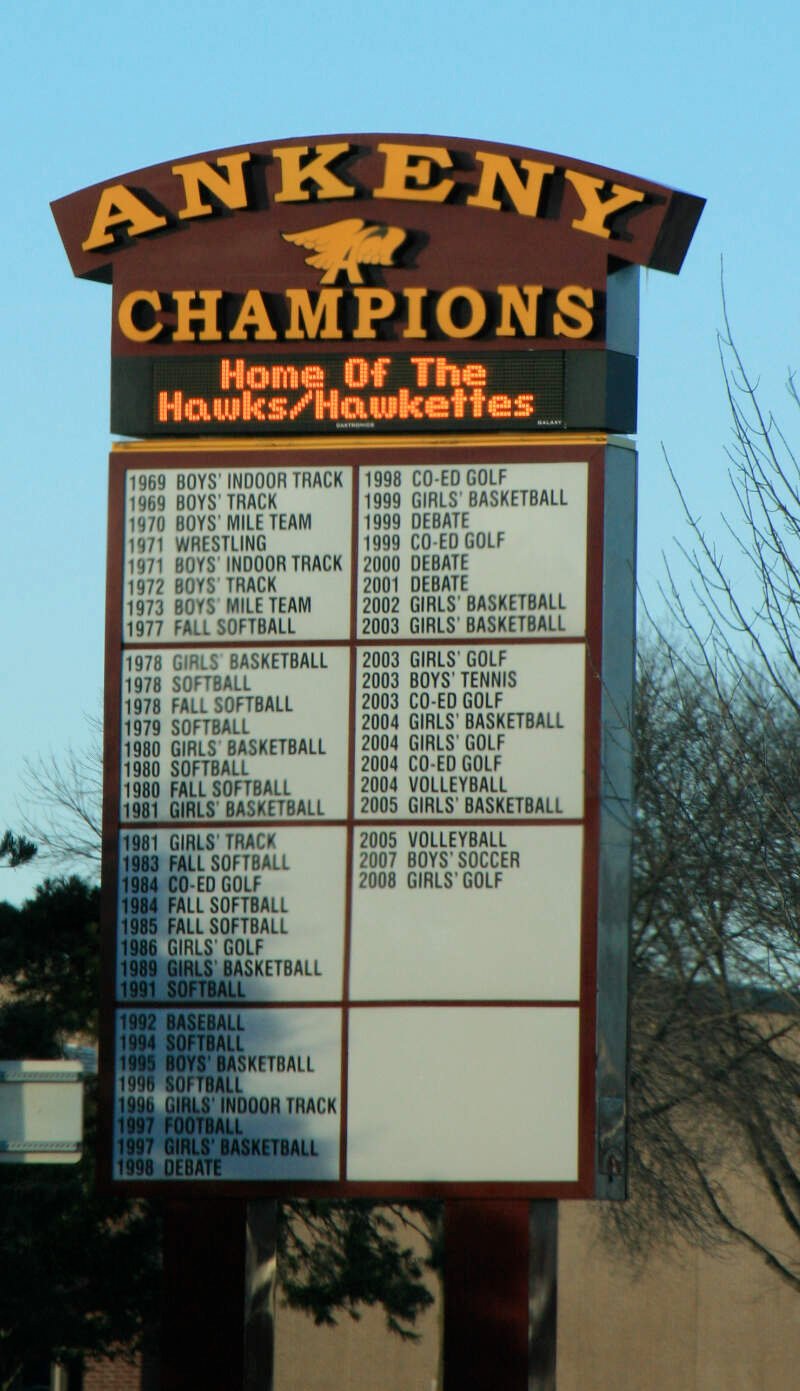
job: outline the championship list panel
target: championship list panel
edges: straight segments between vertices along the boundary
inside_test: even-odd
[[[308,466],[298,450],[116,456],[118,601],[110,617],[110,648],[120,682],[117,799],[113,1178],[120,1181],[201,1180],[324,1184],[570,1182],[578,1180],[582,925],[585,916],[587,697],[594,671],[586,646],[591,474],[588,458],[542,459],[532,447],[476,464],[452,448],[386,464],[355,448]]]

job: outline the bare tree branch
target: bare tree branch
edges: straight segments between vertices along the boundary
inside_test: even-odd
[[[23,830],[40,846],[40,859],[64,870],[99,871],[101,844],[102,780],[102,724],[99,718],[86,715],[85,719],[90,737],[86,745],[79,749],[69,746],[63,755],[52,753],[24,761],[22,781],[24,796],[20,806]]]
[[[707,529],[671,470],[682,506],[687,538],[680,547],[683,565],[668,561],[663,592],[671,627],[652,622],[641,653],[636,712],[637,790],[632,981],[632,1202],[606,1213],[606,1223],[634,1256],[681,1237],[705,1245],[737,1240],[756,1252],[792,1287],[800,1290],[800,996],[798,985],[800,930],[800,464],[787,431],[761,405],[759,390],[736,345],[724,303],[724,329],[718,340],[733,433],[728,447],[730,512],[723,519],[722,543]],[[751,1211],[738,1211],[733,1191],[744,1172],[759,1186],[772,1219],[772,1235]],[[798,387],[791,373],[787,387],[792,408],[800,408]]]

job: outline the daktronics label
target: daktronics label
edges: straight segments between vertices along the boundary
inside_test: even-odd
[[[112,427],[121,433],[151,435],[264,434],[456,429],[501,430],[551,430],[565,427],[565,354],[558,352],[523,352],[488,355],[431,353],[327,355],[316,357],[256,358],[231,355],[195,360],[187,358],[116,360],[112,404]]]

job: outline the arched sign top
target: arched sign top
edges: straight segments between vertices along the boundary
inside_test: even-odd
[[[635,426],[637,265],[678,271],[703,205],[700,199],[608,169],[534,150],[441,137],[375,134],[307,137],[214,151],[135,171],[58,200],[52,207],[75,274],[112,283],[112,428],[121,435],[298,431],[340,429],[338,396],[358,369],[411,395],[391,398],[392,428],[427,428],[446,379],[456,393],[465,390],[464,364],[447,356],[460,351],[481,357],[468,368],[512,428],[607,428],[629,433]],[[459,394],[451,410],[453,429],[466,419]],[[481,429],[497,423],[481,405]],[[280,395],[283,379],[293,382],[294,395]],[[352,429],[371,428],[377,422],[353,420]],[[437,398],[423,408],[419,390]],[[264,396],[268,379],[277,398]]]
[[[300,137],[213,151],[160,164],[96,184],[56,201],[52,207],[74,274],[107,282],[142,270],[203,270],[222,263],[251,277],[260,265],[265,277],[323,286],[385,283],[381,276],[396,271],[399,283],[434,282],[446,265],[449,279],[474,285],[487,261],[509,279],[525,261],[527,280],[548,276],[596,285],[617,261],[676,273],[680,268],[705,200],[637,177],[575,159],[526,148],[428,135],[356,134]]]

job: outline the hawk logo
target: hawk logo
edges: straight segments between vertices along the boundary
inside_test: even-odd
[[[307,249],[313,253],[305,258],[308,265],[324,272],[319,283],[332,286],[340,272],[345,272],[351,285],[363,285],[362,265],[390,266],[394,264],[393,258],[407,236],[404,229],[383,224],[368,224],[361,218],[349,218],[297,233],[280,233],[284,240]]]

